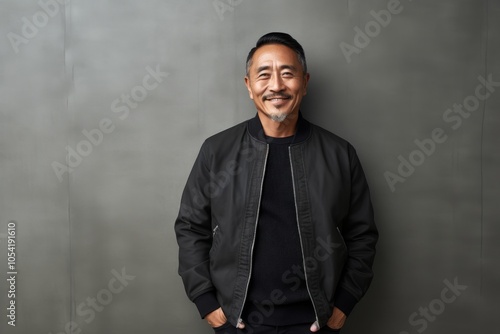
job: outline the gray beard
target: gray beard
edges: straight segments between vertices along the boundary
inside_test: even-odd
[[[268,115],[272,120],[277,122],[282,123],[288,116],[289,115],[285,113],[281,113],[279,114],[272,114]]]

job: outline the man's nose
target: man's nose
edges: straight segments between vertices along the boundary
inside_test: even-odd
[[[284,83],[283,79],[279,73],[274,73],[276,74],[273,74],[270,80],[269,89],[274,92],[276,92],[284,90]]]

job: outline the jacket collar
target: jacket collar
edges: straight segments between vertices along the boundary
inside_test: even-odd
[[[302,114],[299,110],[299,115],[297,125],[297,129],[293,143],[296,144],[305,141],[309,137],[310,131],[310,124],[307,120],[302,117]],[[266,143],[266,139],[262,125],[260,119],[257,114],[254,118],[250,119],[247,123],[247,127],[249,132],[251,136],[260,141]]]

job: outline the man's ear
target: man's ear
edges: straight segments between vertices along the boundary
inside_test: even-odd
[[[303,93],[304,97],[307,93],[307,91],[308,83],[310,78],[310,74],[308,73],[306,73],[304,77],[304,82],[305,80],[304,87],[304,95]]]
[[[249,93],[249,98],[253,100],[253,95],[252,91],[250,87],[250,80],[248,76],[244,76],[246,77],[244,78],[245,84]]]

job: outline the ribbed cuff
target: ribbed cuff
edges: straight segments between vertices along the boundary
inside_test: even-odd
[[[346,316],[349,316],[351,312],[357,303],[357,300],[348,292],[340,287],[338,287],[335,296],[335,307],[339,308]]]
[[[197,297],[194,301],[202,318],[205,318],[205,316],[214,311],[220,307],[220,305],[216,297],[215,291],[211,291],[203,294]]]

